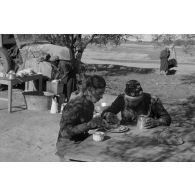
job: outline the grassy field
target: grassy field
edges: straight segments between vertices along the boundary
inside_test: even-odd
[[[153,64],[157,66],[159,66],[159,59],[160,51],[163,49],[159,47],[155,48],[153,45],[149,45],[133,44],[127,43],[116,47],[110,46],[104,46],[100,47],[92,45],[89,45],[89,46],[86,50],[83,55],[83,61],[87,63],[109,63],[114,64],[127,65],[132,63],[136,63],[143,64],[141,63]],[[182,65],[188,64],[190,65],[194,65],[195,61],[195,49],[192,50],[191,53],[186,54],[181,47],[177,47],[176,50],[177,58],[178,62]]]
[[[178,64],[179,64],[175,75],[171,75],[167,77],[163,77],[159,75],[159,68],[160,64],[159,55],[162,48],[154,48],[154,46],[150,44],[134,44],[126,43],[128,44],[123,44],[117,47],[109,46],[105,47],[105,46],[100,47],[91,45],[87,48],[83,56],[83,62],[87,63],[92,64],[99,70],[98,73],[102,75],[106,78],[107,82],[107,93],[116,95],[123,92],[126,80],[127,81],[130,79],[135,79],[139,80],[145,89],[145,90],[150,92],[161,97],[165,102],[174,100],[172,99],[177,99],[186,98],[194,93],[195,73],[195,47],[191,54],[186,54],[180,46],[176,48]]]

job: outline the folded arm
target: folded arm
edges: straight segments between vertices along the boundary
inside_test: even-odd
[[[64,111],[63,112],[62,117],[60,123],[60,133],[62,137],[64,137],[68,135],[70,137],[84,133],[88,131],[89,129],[88,123],[87,121],[82,123],[80,123],[80,119],[81,111],[82,107],[77,105],[78,106],[74,106],[74,108],[68,109]]]
[[[125,103],[123,95],[119,95],[111,105],[112,106],[110,106],[102,112],[101,116],[104,118],[106,115],[106,113],[110,113],[117,114],[124,108]]]

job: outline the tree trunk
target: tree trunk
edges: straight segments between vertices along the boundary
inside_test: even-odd
[[[68,48],[69,50],[70,58],[70,60],[71,62],[74,58],[74,50],[72,48]]]
[[[0,47],[3,47],[3,37],[0,33]]]
[[[79,50],[76,56],[76,59],[81,62],[82,57],[84,50],[80,51]]]
[[[19,49],[21,49],[21,45],[22,46],[20,41],[19,40],[18,35],[16,34],[14,34],[14,39],[15,37],[16,44]]]
[[[177,60],[176,49],[177,48],[173,47],[174,58]]]

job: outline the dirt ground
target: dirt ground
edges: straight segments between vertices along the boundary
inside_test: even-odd
[[[123,92],[126,81],[130,79],[136,79],[140,81],[144,90],[160,97],[163,103],[171,115],[173,121],[172,126],[175,127],[182,127],[182,131],[175,132],[179,135],[182,136],[185,141],[183,145],[175,147],[165,146],[167,145],[158,146],[144,145],[144,152],[142,147],[144,143],[140,142],[140,145],[135,146],[136,155],[141,155],[142,156],[148,152],[150,153],[150,158],[145,158],[145,161],[195,161],[195,157],[194,153],[195,149],[195,91],[195,69],[191,74],[183,72],[185,74],[178,74],[165,76],[159,75],[158,70],[150,68],[136,68],[120,66],[106,65],[96,66],[98,70],[97,73],[103,75],[107,82],[106,94],[116,95]],[[55,155],[55,145],[59,128],[60,114],[51,114],[47,112],[26,111],[23,97],[19,89],[14,89],[13,102],[14,107],[13,111],[10,115],[7,111],[7,102],[0,101],[0,161],[31,161],[42,161],[46,162],[56,161],[60,160]],[[6,97],[8,92],[3,90],[0,94],[1,97]],[[142,161],[142,160],[132,157],[132,161]]]
[[[195,161],[195,106],[195,55],[185,54],[181,48],[177,48],[177,58],[179,65],[173,75],[164,76],[159,74],[159,55],[161,48],[155,48],[151,45],[123,44],[119,47],[101,47],[89,46],[86,50],[82,58],[83,62],[94,65],[97,70],[97,74],[103,75],[107,83],[106,94],[110,94],[115,96],[106,96],[106,101],[111,102],[119,93],[123,93],[126,81],[133,79],[140,81],[145,92],[148,92],[159,97],[171,115],[173,121],[171,127],[174,127],[175,133],[183,138],[185,143],[180,146],[155,145],[146,139],[142,139],[143,135],[140,131],[139,139],[132,139],[134,153],[131,153],[130,161]],[[7,111],[7,102],[0,100],[0,161],[26,161],[30,162],[35,161],[60,161],[55,154],[55,146],[59,128],[60,114],[51,114],[49,112],[38,112],[25,110],[24,99],[19,89],[14,89],[13,100],[13,113],[9,114]],[[7,91],[0,91],[0,97],[7,97]],[[122,153],[126,150],[121,146]]]

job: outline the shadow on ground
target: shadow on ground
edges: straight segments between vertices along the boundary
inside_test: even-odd
[[[12,113],[22,111],[27,109],[26,106],[27,105],[21,105],[19,106],[12,106]],[[0,111],[3,110],[7,111],[9,109],[6,107],[2,108],[0,108]]]
[[[181,79],[180,79],[183,85],[184,84],[195,84],[195,75],[183,75]]]
[[[165,161],[172,162],[170,161],[179,162],[195,161],[195,116],[195,96],[190,96],[190,97],[182,101],[173,102],[168,105],[168,110],[172,118],[172,123],[170,127],[166,129],[159,131],[152,131],[152,129],[147,132],[148,135],[146,136],[142,133],[138,135],[125,135],[129,136],[129,140],[118,140],[118,144],[110,142],[110,146],[106,148],[102,155],[109,155],[112,159],[116,159],[119,161],[134,161],[138,162],[142,161],[144,162],[148,161],[151,162],[155,161],[160,162]],[[167,133],[168,139],[174,135],[182,138],[184,142],[181,144],[176,145],[160,144],[158,141],[159,136],[162,134],[162,131]],[[115,145],[115,147],[112,146]]]
[[[170,113],[172,117],[173,123],[179,126],[184,126],[186,127],[191,126],[195,127],[195,96],[191,96],[186,99],[180,100],[180,102],[175,102],[168,104],[169,108],[169,113]]]
[[[105,151],[101,153],[105,155],[108,154],[114,159],[118,159],[118,161],[124,161],[128,162],[131,161],[138,162],[142,162],[151,161],[149,162],[156,161],[164,161],[172,156],[172,154],[177,148],[173,146],[161,145],[159,145],[157,141],[151,136],[152,137],[138,136],[130,136],[129,139],[131,141],[127,141],[121,140],[116,143],[115,141],[115,147],[107,147]]]
[[[118,65],[102,64],[98,65],[94,64],[86,64],[86,68],[87,72],[101,72],[101,75],[110,76],[124,76],[132,73],[145,74],[149,74],[155,72],[155,69],[153,68],[146,68],[130,67]]]

